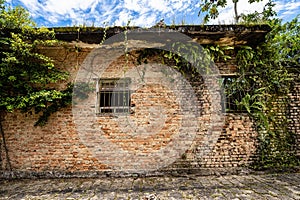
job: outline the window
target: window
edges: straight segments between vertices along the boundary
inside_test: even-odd
[[[129,88],[130,80],[129,78],[119,79],[114,78],[114,79],[110,78],[112,79],[102,79],[98,80],[97,85],[97,104],[96,108],[97,108],[96,112],[99,114],[104,113],[129,113],[130,109],[130,92]]]
[[[236,83],[239,81],[236,75],[228,75],[226,76],[222,76],[221,81],[222,87],[224,90],[224,96],[222,96],[222,111],[225,112],[244,112],[245,110],[242,106],[238,106],[236,103],[236,102],[240,102],[244,96],[244,93],[240,91],[239,90]]]

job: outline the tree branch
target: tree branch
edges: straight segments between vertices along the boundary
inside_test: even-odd
[[[10,159],[8,153],[8,149],[6,143],[5,135],[3,130],[2,123],[4,120],[3,113],[0,113],[0,133],[2,137],[3,145],[4,151],[5,149],[5,154],[7,166],[9,171],[13,171],[12,170]]]

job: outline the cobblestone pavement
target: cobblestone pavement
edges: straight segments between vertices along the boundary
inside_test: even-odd
[[[224,176],[197,176],[173,177],[157,177],[135,178],[110,178],[84,179],[80,178],[66,179],[50,179],[28,180],[4,180],[0,181],[0,199],[64,199],[68,200],[79,199],[88,199],[92,200],[99,199],[113,199],[120,200],[139,199],[143,200],[152,199],[168,200],[177,199],[253,199],[300,199],[300,173],[292,173],[288,174],[275,174],[253,175],[245,175],[241,176],[236,175]]]

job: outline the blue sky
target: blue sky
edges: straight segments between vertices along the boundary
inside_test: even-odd
[[[84,25],[89,26],[103,26],[107,25],[112,26],[122,26],[127,24],[130,19],[130,25],[145,27],[150,27],[163,18],[166,24],[193,24],[191,25],[201,24],[201,19],[198,15],[200,0],[7,0],[7,3],[12,6],[20,5],[26,8],[35,22],[40,26],[52,27]],[[300,0],[274,0],[276,4],[275,9],[278,13],[278,17],[285,21],[289,21],[300,13]],[[228,0],[227,8],[220,10],[220,17],[208,23],[212,24],[231,24],[234,22],[233,15],[233,4],[231,0]],[[239,0],[238,9],[238,13],[247,13],[256,11],[260,12],[269,0],[265,0],[259,3],[248,4],[246,0]]]

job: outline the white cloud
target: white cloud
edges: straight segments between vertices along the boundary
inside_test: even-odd
[[[142,5],[141,5],[138,3],[142,1],[130,0],[124,0],[124,8],[130,10],[134,11],[139,12],[143,9]]]
[[[279,14],[279,16],[280,18],[289,19],[293,17],[298,14],[300,14],[300,2],[295,0],[294,1],[290,1],[284,0],[286,1],[276,1],[276,4],[275,9]]]
[[[39,4],[37,0],[21,0],[21,1],[30,12],[33,18],[34,17],[35,17],[38,11],[41,10],[41,6],[40,8]]]
[[[185,21],[185,23],[197,22],[199,24],[200,20],[195,13],[198,13],[200,0],[68,0],[13,0],[6,1],[15,5],[20,3],[28,9],[34,19],[45,19],[37,23],[50,26],[54,26],[63,24],[68,25],[77,25],[82,24],[102,26],[105,21],[111,25],[123,25],[127,24],[128,20],[132,20],[132,24],[138,26],[152,26],[162,18],[165,18],[165,22],[172,23],[174,20],[176,24],[181,22],[179,21]],[[279,12],[282,17],[292,16],[299,13],[300,5],[299,0],[277,0],[275,10]],[[220,14],[218,18],[209,22],[215,24],[229,24],[234,23],[234,12],[232,0],[227,0],[228,4],[225,9],[220,9]],[[248,13],[256,11],[261,12],[268,0],[264,0],[258,3],[249,4],[247,0],[239,0],[238,5],[238,13]]]
[[[12,0],[6,0],[6,2],[9,6],[10,4],[11,6]]]
[[[191,9],[189,9],[190,6],[196,4],[197,0],[194,2],[191,0],[125,0],[124,3],[124,8],[130,12],[132,11],[139,14],[134,15],[133,21],[135,25],[140,26],[152,26],[162,18],[166,17],[169,18],[175,15],[175,13],[181,15],[182,13],[186,13],[190,12]],[[116,23],[120,22],[120,20],[119,19]]]
[[[125,11],[120,12],[118,16],[118,18],[115,22],[115,25],[119,25],[123,26],[127,24],[129,20],[131,20],[132,17],[129,12],[128,12],[124,10]]]
[[[59,21],[59,17],[55,15],[56,16],[50,15],[52,16],[48,16],[48,20],[52,22],[53,23],[57,23]]]
[[[159,15],[155,13],[151,13],[147,15],[145,14],[135,19],[133,19],[131,24],[135,26],[141,26],[150,27],[154,25],[157,21],[157,16]]]
[[[166,1],[154,0],[149,0],[145,2],[145,5],[148,5],[150,9],[151,9],[163,12],[169,12],[170,10],[170,8]]]
[[[92,5],[96,3],[99,1],[91,0],[83,0],[85,1],[79,0],[66,1],[60,0],[48,0],[45,5],[44,8],[44,9],[54,13],[61,14],[66,14],[72,12],[73,12],[74,9],[80,9],[84,10],[94,6]],[[24,1],[26,0],[22,0]]]
[[[95,23],[99,26],[103,26],[103,22],[109,22],[110,25],[122,25],[127,24],[128,20],[132,20],[133,23],[138,26],[152,26],[159,20],[162,18],[169,18],[175,15],[180,15],[185,13],[186,16],[191,11],[190,6],[195,6],[198,2],[198,0],[125,0],[121,1],[115,0],[74,0],[70,1],[62,0],[44,0],[43,2],[36,0],[19,0],[30,12],[33,18],[37,18],[41,17],[48,21],[48,24],[56,24],[63,20],[69,19],[73,23],[68,25],[77,25],[81,23],[90,24]],[[92,19],[92,22],[88,21]]]

